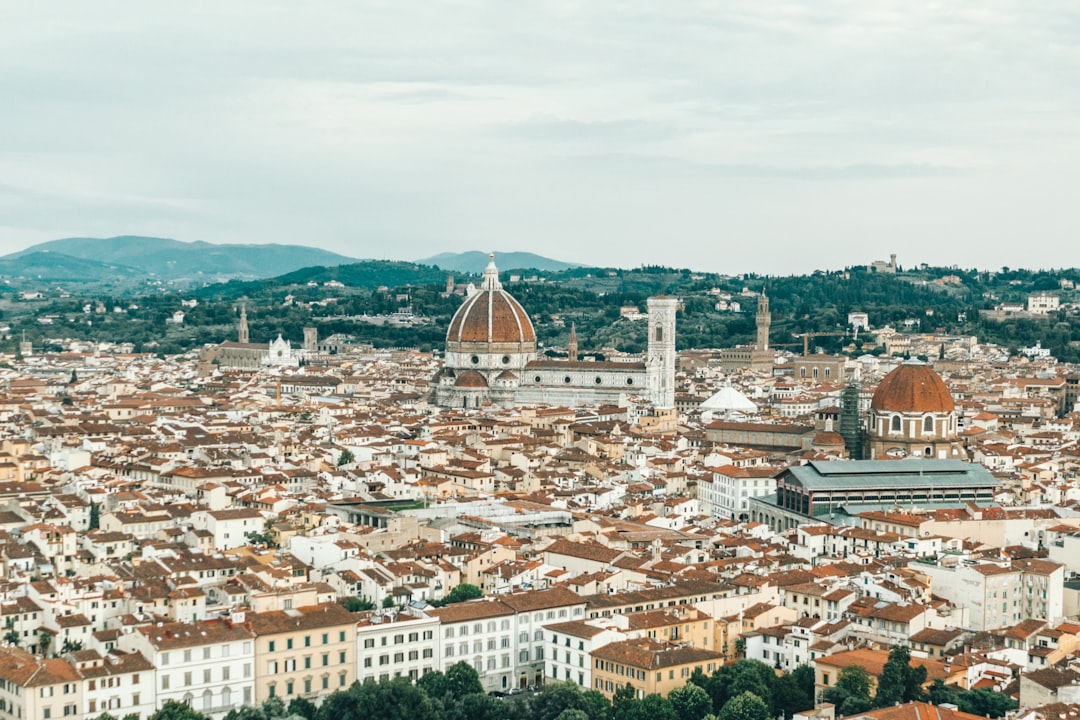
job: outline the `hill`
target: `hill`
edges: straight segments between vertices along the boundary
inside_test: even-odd
[[[145,275],[164,280],[193,279],[215,279],[236,277],[257,278],[273,277],[311,266],[330,266],[354,262],[354,259],[320,249],[296,245],[264,244],[215,244],[203,242],[186,242],[156,237],[121,236],[109,238],[69,238],[49,241],[4,257],[0,260],[15,260],[36,254],[60,254],[109,266],[117,263]],[[92,273],[95,266],[89,265],[82,279],[92,281],[104,279]]]
[[[367,260],[331,267],[308,267],[274,278],[277,282],[284,285],[314,282],[320,284],[331,281],[336,281],[348,286],[370,288],[385,286],[392,288],[396,287],[443,283],[445,279],[445,272],[432,266],[398,261],[374,260]]]
[[[478,274],[482,273],[489,260],[489,254],[481,251],[471,251],[460,253],[442,253],[428,258],[417,260],[419,264],[435,266],[443,270]],[[495,253],[495,259],[500,271],[515,269],[533,269],[545,271],[561,271],[582,266],[578,264],[559,261],[528,252],[509,252],[505,253]]]
[[[11,255],[0,258],[0,276],[47,281],[85,281],[90,278],[96,281],[109,282],[128,279],[140,271],[126,265],[76,257],[62,253],[46,251],[25,252],[16,256]]]

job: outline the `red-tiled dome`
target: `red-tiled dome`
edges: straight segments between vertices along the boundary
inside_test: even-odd
[[[492,259],[485,270],[481,288],[466,299],[451,321],[447,334],[447,342],[510,343],[521,343],[536,344],[535,332],[528,315],[515,298],[503,289],[498,279],[498,272]]]
[[[906,362],[887,374],[878,385],[871,402],[871,408],[876,410],[907,413],[951,412],[956,408],[952,396],[942,379],[932,368],[922,363]]]
[[[531,321],[523,308],[511,295],[502,289],[479,291],[465,301],[455,314],[450,324],[447,335],[447,342],[527,343],[535,343],[536,337]]]
[[[484,388],[488,387],[487,382],[483,375],[478,372],[471,370],[466,370],[460,374],[455,382],[455,387],[464,388]]]

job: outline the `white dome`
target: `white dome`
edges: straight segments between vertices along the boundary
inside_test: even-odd
[[[758,409],[757,405],[751,401],[742,393],[730,385],[726,385],[699,406],[702,411],[725,412],[756,413]]]

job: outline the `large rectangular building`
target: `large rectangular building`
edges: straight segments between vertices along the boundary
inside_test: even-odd
[[[873,510],[916,507],[931,508],[960,506],[969,503],[989,505],[999,484],[986,467],[958,460],[904,459],[900,460],[814,461],[782,471],[776,478],[776,495],[750,499],[750,520],[768,524],[774,531],[782,531],[806,522],[831,522],[837,524],[853,524],[855,514]]]

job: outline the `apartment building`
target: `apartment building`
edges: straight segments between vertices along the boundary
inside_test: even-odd
[[[194,623],[161,623],[138,627],[133,632],[121,635],[119,645],[124,650],[141,652],[157,670],[156,700],[159,706],[170,700],[185,703],[214,720],[221,720],[228,711],[239,705],[250,705],[255,702],[254,633],[241,624],[226,620],[210,620]]]
[[[442,663],[439,619],[420,611],[400,612],[394,609],[368,613],[361,616],[355,627],[357,667],[357,680],[363,682],[370,680],[380,681],[400,677],[406,677],[415,680],[431,670],[444,670],[455,663],[450,662]]]
[[[347,688],[356,677],[356,616],[335,602],[292,609],[247,614],[246,623],[256,637],[254,656],[255,670],[255,703],[260,704],[270,697],[279,696],[287,703],[297,696],[316,702],[333,692]]]

